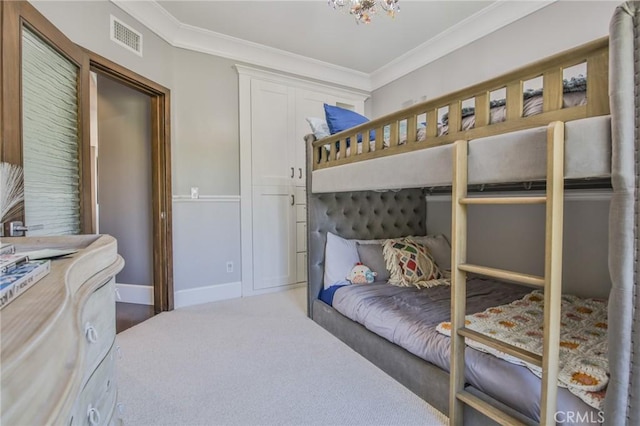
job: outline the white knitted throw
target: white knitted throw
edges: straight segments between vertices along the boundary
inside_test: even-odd
[[[602,409],[608,380],[607,333],[607,301],[603,299],[583,299],[569,295],[563,295],[561,311],[560,366],[558,385],[566,388],[585,402],[596,409]],[[544,295],[537,290],[509,304],[491,308],[465,317],[465,327],[537,354],[542,354],[544,313],[543,309]],[[467,345],[475,349],[492,354],[511,363],[525,366],[538,376],[542,377],[542,369],[519,359],[466,338]],[[451,322],[443,322],[438,325],[437,329],[440,333],[451,336]]]

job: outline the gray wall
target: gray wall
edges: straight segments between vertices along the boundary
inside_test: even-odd
[[[217,199],[217,196],[239,196],[238,78],[233,66],[234,61],[173,47],[109,1],[82,1],[60,2],[39,1],[32,3],[39,11],[74,42],[171,89],[172,169],[174,204],[174,291],[203,286],[239,281],[241,268],[239,200]],[[143,54],[142,58],[112,42],[109,37],[110,14],[112,14],[143,34]],[[187,260],[207,256],[210,261],[207,265],[205,277]],[[191,186],[199,187],[202,199],[184,203],[183,197],[189,195]],[[226,261],[234,262],[234,273],[226,273]],[[185,236],[208,237],[206,241],[201,238],[192,244]],[[211,260],[220,255],[220,262]]]
[[[99,232],[113,235],[118,241],[118,251],[125,261],[124,269],[117,275],[116,282],[126,284],[153,285],[153,260],[151,170],[151,120],[150,97],[104,77],[98,75],[98,182]]]
[[[423,95],[430,99],[483,81],[528,64],[534,61],[607,35],[609,22],[619,1],[558,1],[493,33],[486,36],[373,92],[370,100],[372,117],[377,117],[400,109],[404,103],[411,100],[418,101]]]
[[[531,206],[470,206],[468,216],[468,259],[469,263],[538,275],[544,275],[545,208],[542,204]],[[608,297],[610,282],[608,267],[608,232],[609,200],[590,200],[566,199],[565,204],[563,263],[563,291],[585,297]],[[451,232],[451,200],[441,197],[427,198],[427,233],[432,234],[443,234],[450,238]]]
[[[172,60],[174,79],[172,89],[172,106],[174,110],[173,130],[177,141],[172,159],[176,172],[174,176],[174,194],[190,194],[190,187],[199,186],[200,193],[206,195],[238,195],[240,176],[239,151],[239,117],[238,74],[234,67],[235,61],[182,49],[174,49]]]
[[[79,45],[103,56],[156,82],[167,87],[172,87],[171,67],[167,65],[173,49],[170,45],[138,22],[109,1],[32,1],[31,4],[69,38]],[[109,36],[110,26],[110,15],[113,15],[143,35],[143,58],[125,49],[111,41]]]

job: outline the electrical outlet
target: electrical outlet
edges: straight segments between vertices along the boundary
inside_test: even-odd
[[[226,269],[227,273],[231,273],[233,272],[233,268],[234,266],[232,261],[227,261],[226,264]]]
[[[191,198],[194,199],[198,199],[199,197],[199,188],[197,187],[191,187]]]

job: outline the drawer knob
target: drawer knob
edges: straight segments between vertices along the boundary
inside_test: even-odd
[[[88,342],[92,343],[96,343],[98,339],[98,333],[95,327],[89,323],[87,323],[85,327],[85,335]]]
[[[101,417],[99,412],[96,408],[89,406],[87,413],[87,418],[89,422],[90,425],[95,426],[99,425],[100,423]]]

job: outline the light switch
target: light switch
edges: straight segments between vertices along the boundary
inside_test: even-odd
[[[198,199],[199,197],[199,188],[197,187],[191,187],[191,198],[194,199]]]

